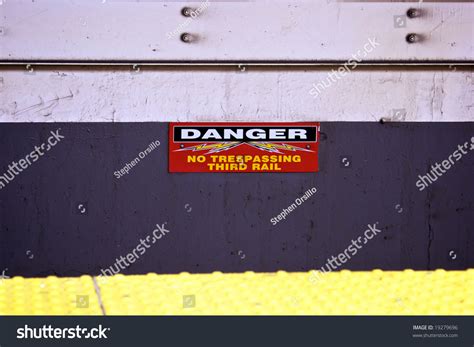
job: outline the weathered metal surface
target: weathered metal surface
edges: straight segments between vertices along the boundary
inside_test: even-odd
[[[234,61],[238,60],[281,61],[347,60],[363,48],[368,40],[375,38],[380,44],[362,60],[390,60],[423,61],[450,60],[473,61],[472,23],[474,19],[474,4],[466,2],[449,3],[431,2],[405,3],[318,1],[213,1],[191,2],[153,1],[138,2],[130,1],[106,1],[4,0],[0,8],[2,20],[0,35],[1,45],[0,60],[113,60],[192,61],[207,60]],[[198,16],[184,17],[181,12],[185,6],[200,10]],[[416,8],[420,14],[414,18],[407,17],[407,10]],[[417,35],[416,43],[407,43],[406,36],[412,33]],[[183,34],[188,38],[182,41]]]
[[[320,144],[320,172],[307,174],[168,174],[167,169],[167,123],[106,123],[0,124],[0,167],[4,172],[13,160],[17,161],[47,139],[51,131],[60,128],[64,139],[0,191],[0,268],[8,268],[8,274],[29,276],[95,274],[113,265],[120,256],[125,256],[159,225],[164,223],[169,232],[122,273],[175,273],[179,272],[307,270],[322,267],[328,257],[337,256],[372,224],[378,222],[382,232],[369,242],[341,268],[352,269],[464,269],[473,267],[474,186],[472,182],[474,155],[472,150],[428,188],[420,192],[415,185],[419,175],[424,175],[432,164],[444,160],[473,135],[474,123],[339,123],[325,122],[320,125],[324,140]],[[318,192],[275,226],[269,221],[313,186]],[[162,144],[135,166],[128,175],[117,179],[113,173],[122,168],[156,139]]]

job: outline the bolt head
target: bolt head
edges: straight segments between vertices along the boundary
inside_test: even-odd
[[[186,17],[190,17],[192,12],[192,9],[188,7],[184,7],[181,11],[181,14]]]
[[[418,39],[418,35],[413,33],[411,33],[406,36],[406,41],[409,43],[413,43],[417,41]]]
[[[183,33],[180,38],[182,39],[180,40],[186,43],[190,43],[192,40],[192,35],[188,33]]]
[[[407,17],[410,18],[414,18],[419,16],[420,15],[420,11],[419,10],[414,8],[411,8],[407,10]]]

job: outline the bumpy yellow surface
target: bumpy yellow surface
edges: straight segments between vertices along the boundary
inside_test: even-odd
[[[321,275],[318,279],[310,281],[310,273],[258,273],[224,274],[220,273],[200,274],[159,275],[155,274],[127,276],[122,275],[106,278],[95,278],[99,289],[96,294],[92,277],[31,279],[16,278],[0,281],[0,315],[27,314],[67,314],[148,315],[380,315],[474,315],[474,269],[465,271],[416,271],[384,272],[377,270],[366,272],[341,271]]]
[[[0,279],[0,315],[100,315],[101,311],[96,293],[94,289],[94,285],[91,277],[86,276],[75,278],[60,278],[54,277],[25,279],[21,277],[16,277],[12,279]]]

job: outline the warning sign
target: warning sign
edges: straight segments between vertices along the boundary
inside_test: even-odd
[[[169,130],[169,172],[314,172],[318,171],[318,157],[319,123],[170,123]]]

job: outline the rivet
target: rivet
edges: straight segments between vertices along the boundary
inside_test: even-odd
[[[183,9],[182,7],[181,14],[186,17],[191,17],[191,13],[193,12],[193,9],[189,7],[184,7]]]
[[[407,42],[409,43],[413,43],[417,42],[419,38],[418,39],[418,35],[414,33],[409,33],[411,34],[407,34],[406,39]]]
[[[182,42],[188,43],[192,42],[193,38],[191,34],[187,33],[182,33],[180,37]]]
[[[407,10],[407,17],[410,18],[414,18],[419,16],[420,15],[420,11],[419,10],[414,8],[411,8]]]

